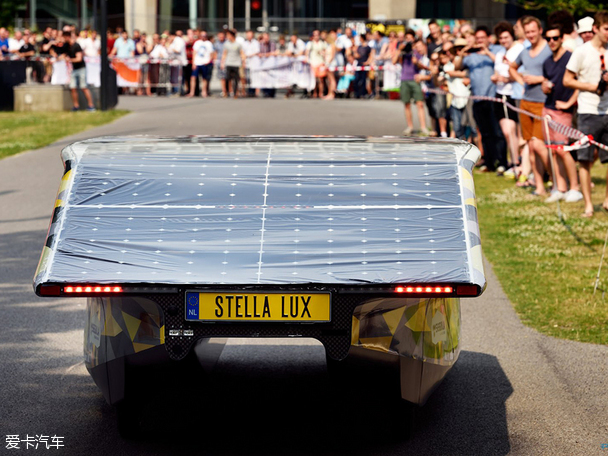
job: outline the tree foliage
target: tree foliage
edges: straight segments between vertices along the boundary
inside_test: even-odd
[[[17,11],[24,8],[28,0],[0,0],[0,27],[8,27],[14,25],[14,21]]]
[[[493,0],[502,3],[516,4],[527,10],[538,10],[545,9],[549,14],[555,11],[562,10],[567,10],[575,17],[606,10],[606,6],[605,1],[599,0]]]

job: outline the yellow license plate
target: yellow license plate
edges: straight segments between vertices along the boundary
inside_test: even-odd
[[[331,295],[327,293],[286,293],[274,292],[262,293],[208,292],[188,291],[186,295],[186,320],[192,321],[259,322],[331,322]]]

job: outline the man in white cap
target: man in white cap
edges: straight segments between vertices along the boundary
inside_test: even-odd
[[[577,31],[579,35],[583,41],[584,44],[589,41],[593,38],[594,34],[593,30],[594,18],[588,16],[579,20],[577,26]]]

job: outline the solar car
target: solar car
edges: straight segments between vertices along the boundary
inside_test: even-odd
[[[472,169],[481,154],[473,145],[458,140],[381,137],[306,137],[284,136],[212,137],[103,137],[75,143],[62,150],[64,172],[34,284],[38,296],[87,298],[84,352],[86,366],[108,403],[119,406],[119,426],[128,435],[133,416],[128,413],[129,393],[125,386],[130,371],[140,366],[164,363],[176,367],[192,354],[193,347],[212,338],[304,337],[321,341],[331,365],[353,355],[397,364],[402,399],[422,405],[457,360],[461,345],[460,298],[480,296],[485,287]]]

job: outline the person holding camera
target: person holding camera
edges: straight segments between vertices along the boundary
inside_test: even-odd
[[[515,61],[524,48],[524,45],[515,40],[515,33],[511,24],[505,21],[501,21],[494,27],[494,33],[503,49],[497,52],[494,64],[494,73],[491,79],[496,86],[497,97],[502,99],[502,102],[495,102],[493,106],[495,114],[507,143],[511,158],[513,175],[517,177],[521,170],[518,164],[520,161],[525,162],[529,161],[526,156],[523,160],[519,155],[518,126],[518,113],[508,108],[506,104],[516,105],[513,95],[519,84],[510,77],[509,68],[511,62]],[[522,164],[522,168],[527,167],[527,164]]]
[[[578,128],[584,133],[592,136],[599,143],[608,144],[608,94],[606,90],[608,83],[607,58],[608,60],[608,12],[604,11],[596,14],[594,19],[593,30],[595,34],[591,40],[575,49],[567,65],[563,80],[564,86],[570,88],[579,90],[578,100]],[[594,147],[590,146],[577,151],[577,158],[580,164],[579,172],[585,207],[583,217],[592,217],[594,212],[591,196],[591,180],[590,171],[594,161]],[[599,147],[599,156],[601,163],[608,163],[608,152]],[[608,211],[608,186],[607,194],[602,205],[604,209]]]
[[[484,26],[478,26],[475,32],[475,46],[469,44],[460,50],[455,60],[455,70],[468,70],[472,95],[479,97],[494,97],[496,93],[496,86],[491,80],[494,70],[495,55],[502,47],[489,44],[489,29]],[[503,167],[506,167],[506,142],[495,115],[492,101],[479,99],[475,99],[473,105],[473,115],[481,136],[484,152],[484,172],[493,172],[497,170],[496,163]]]
[[[405,41],[399,45],[393,57],[393,64],[401,63],[402,67],[400,91],[400,97],[405,106],[406,128],[403,133],[406,136],[411,135],[413,131],[413,121],[411,105],[412,98],[416,104],[420,126],[421,135],[428,136],[431,134],[426,125],[426,116],[424,98],[421,87],[419,70],[422,64],[423,55],[414,51],[414,31],[408,30],[405,36]]]

